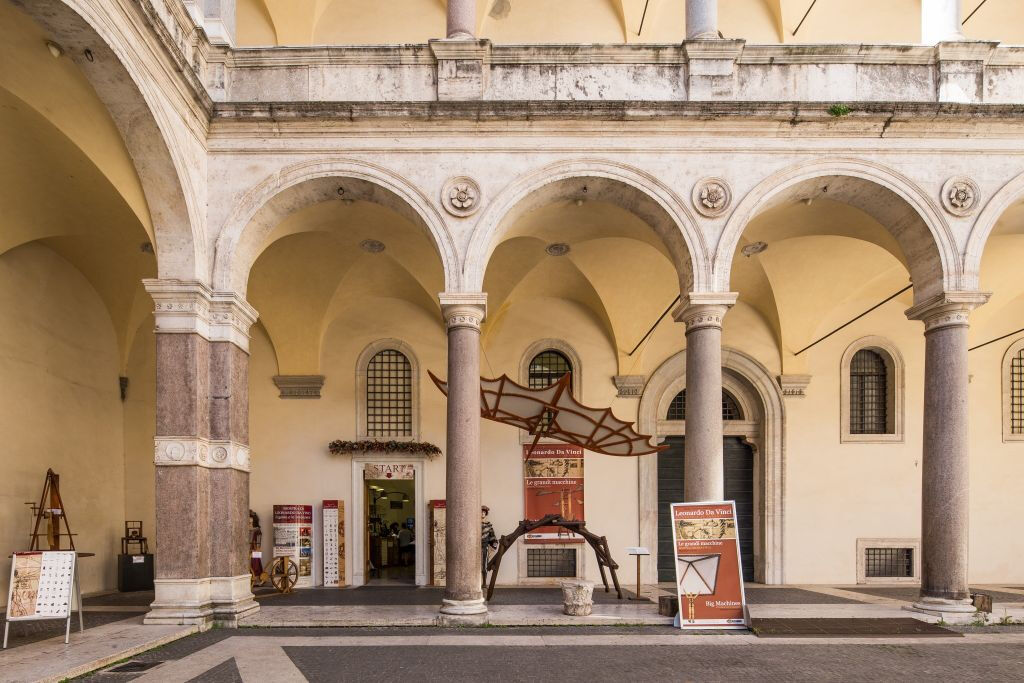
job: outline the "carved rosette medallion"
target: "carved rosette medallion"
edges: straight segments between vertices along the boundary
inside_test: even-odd
[[[954,176],[947,180],[942,189],[941,197],[944,208],[950,213],[957,216],[967,216],[974,212],[980,203],[980,192],[976,182],[964,176]]]
[[[442,188],[441,197],[442,204],[449,213],[458,217],[464,217],[474,214],[479,207],[481,194],[478,184],[472,179],[466,176],[457,176],[448,180]]]
[[[731,190],[724,179],[713,177],[699,180],[694,186],[692,194],[692,201],[695,208],[699,213],[707,217],[716,217],[723,214],[729,207],[731,203]]]

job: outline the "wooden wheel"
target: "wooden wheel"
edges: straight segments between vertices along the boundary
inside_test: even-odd
[[[283,556],[275,559],[271,567],[270,578],[272,585],[281,593],[290,593],[297,582],[298,578],[298,565],[289,557]]]

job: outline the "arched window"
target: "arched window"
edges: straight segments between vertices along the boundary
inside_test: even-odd
[[[382,339],[368,346],[360,356],[357,366],[358,437],[408,440],[418,437],[418,365],[409,346],[396,339]]]
[[[733,420],[743,420],[744,418],[739,404],[735,398],[725,390],[722,391],[722,418],[724,421]],[[666,420],[685,420],[686,410],[686,390],[684,389],[677,394],[670,403],[666,416]]]
[[[880,353],[867,349],[861,349],[854,354],[850,368],[850,434],[887,434],[887,410],[888,396],[886,363]]]
[[[1004,358],[1003,367],[1003,395],[1004,399],[1003,412],[1003,431],[1004,441],[1024,441],[1024,338],[1010,345]]]
[[[569,387],[571,392],[573,385],[573,367],[567,356],[559,351],[548,349],[534,356],[530,363],[528,373],[528,387],[532,389],[542,389],[551,385],[567,373],[571,374]]]
[[[895,347],[885,339],[878,337],[867,337],[857,341],[846,350],[841,366],[841,441],[852,442],[874,442],[903,441],[903,365],[901,356]]]

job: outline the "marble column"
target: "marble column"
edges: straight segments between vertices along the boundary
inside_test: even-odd
[[[486,314],[486,294],[448,294],[440,295],[441,306],[448,333],[448,384],[446,460],[446,586],[441,611],[447,621],[462,622],[481,622],[487,611],[481,588],[481,477],[480,454],[480,326]]]
[[[961,0],[921,0],[921,42],[926,45],[934,45],[940,42],[965,40],[962,30],[961,19]]]
[[[718,25],[718,0],[686,0],[685,7],[686,33],[686,40],[715,40],[720,39]]]
[[[923,429],[921,535],[921,597],[913,608],[931,613],[975,612],[969,597],[968,575],[969,451],[968,424],[968,318],[971,310],[988,299],[986,294],[954,292],[945,294],[908,310],[908,317],[924,321],[925,328],[925,375]]]
[[[726,312],[736,301],[736,293],[689,293],[674,312],[675,321],[684,323],[686,328],[686,421],[684,473],[684,501],[721,501],[724,495],[721,346],[722,320]]]
[[[235,624],[240,616],[258,609],[249,588],[248,565],[248,331],[257,314],[236,294],[211,292],[203,283],[171,280],[144,280],[144,285],[155,301],[157,372],[155,461],[156,467],[156,492],[155,599],[144,621],[149,624]]]
[[[476,0],[447,0],[447,23],[446,38],[460,40],[475,40],[476,20]]]

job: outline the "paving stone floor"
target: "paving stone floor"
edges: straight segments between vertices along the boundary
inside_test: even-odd
[[[15,621],[10,623],[8,642],[8,649],[15,648],[59,636],[63,637],[66,626],[66,620],[41,620],[37,621]],[[138,612],[96,612],[84,611],[83,616],[86,630],[135,616]],[[79,632],[78,615],[75,611],[72,615],[71,628],[71,638],[75,638],[75,634]],[[0,613],[0,625],[4,621]]]
[[[883,586],[877,587],[859,586],[846,588],[844,590],[867,595],[873,595],[908,601],[915,601],[919,596],[919,588],[915,586]],[[991,595],[994,602],[1011,603],[1024,603],[1024,595],[1017,593],[1012,593],[998,590],[998,588],[972,587],[971,592],[981,592]]]

